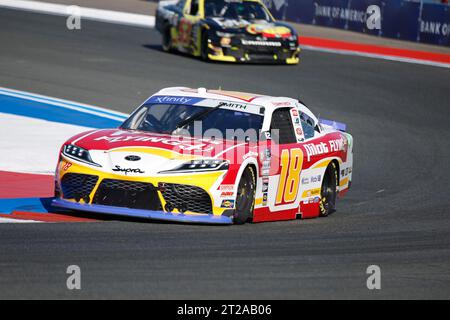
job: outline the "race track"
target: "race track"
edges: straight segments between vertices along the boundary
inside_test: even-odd
[[[450,69],[309,51],[302,52],[302,62],[298,67],[208,64],[187,56],[162,53],[159,48],[160,37],[154,30],[83,21],[81,31],[67,31],[64,18],[0,9],[0,85],[101,106],[128,113],[148,96],[164,86],[201,86],[255,92],[300,98],[322,117],[346,123],[355,140],[353,185],[346,198],[338,202],[338,211],[330,217],[320,219],[223,227],[157,223],[131,220],[85,223],[0,224],[0,298],[155,298],[202,299],[395,298],[450,298],[450,186],[449,182],[450,134]],[[72,263],[82,268],[82,291],[69,291],[66,287],[66,269]],[[380,265],[382,273],[382,290],[369,291],[366,287],[366,268],[371,264]]]

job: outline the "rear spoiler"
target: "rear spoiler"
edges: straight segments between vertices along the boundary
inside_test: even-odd
[[[327,126],[331,127],[337,130],[344,132],[346,132],[346,124],[334,121],[333,120],[319,119],[319,123],[324,125]]]

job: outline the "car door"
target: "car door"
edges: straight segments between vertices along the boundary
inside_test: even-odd
[[[271,124],[271,142],[277,144],[279,148],[271,148],[277,150],[271,156],[271,161],[274,166],[271,169],[271,186],[273,186],[269,196],[268,203],[272,211],[289,210],[295,209],[299,207],[300,177],[304,161],[304,153],[301,144],[304,139],[303,131],[301,125],[297,108],[286,107],[275,110],[272,115]]]
[[[183,14],[180,18],[177,28],[177,43],[179,50],[190,53],[195,53],[199,43],[199,30],[198,23],[201,19],[203,10],[202,8],[204,0],[187,0],[184,7]]]

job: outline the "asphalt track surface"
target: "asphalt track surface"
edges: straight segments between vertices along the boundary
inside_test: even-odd
[[[298,67],[215,64],[209,64],[190,57],[164,53],[159,50],[160,36],[153,30],[83,21],[81,31],[67,31],[64,18],[0,9],[0,82],[2,86],[54,96],[128,112],[161,87],[179,85],[239,90],[302,98],[319,116],[347,123],[355,141],[353,186],[346,198],[338,202],[338,211],[327,218],[234,226],[204,226],[146,222],[133,220],[85,223],[0,224],[0,298],[136,298],[217,299],[382,298],[450,298],[450,186],[449,182],[450,134],[449,128],[450,110],[449,69],[333,54],[304,51]],[[82,272],[82,291],[66,290],[66,267],[71,264],[80,265]],[[366,287],[366,268],[371,264],[380,265],[382,273],[382,290],[370,292]]]

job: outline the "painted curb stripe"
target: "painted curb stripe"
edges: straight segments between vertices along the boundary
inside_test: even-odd
[[[0,219],[5,219],[10,220],[7,222],[18,222],[16,221],[23,222],[54,222],[52,223],[61,222],[97,222],[98,220],[73,216],[57,214],[49,213],[43,214],[39,213],[27,212],[16,211],[11,214],[0,214]]]
[[[306,49],[348,55],[354,55],[388,60],[436,66],[441,67],[450,68],[450,54],[446,54],[404,49],[366,44],[356,43],[313,37],[300,37],[301,48]]]
[[[93,111],[97,114],[102,114],[112,116],[119,119],[125,119],[129,116],[124,113],[104,108],[94,106],[80,103],[73,101],[56,98],[38,94],[16,90],[2,87],[0,87],[0,94],[10,95],[18,97],[28,98],[45,102],[54,103],[59,106],[65,107],[66,106],[71,107],[75,107],[78,109],[84,109],[88,111]]]
[[[99,113],[65,105],[38,99],[28,98],[18,95],[0,93],[0,113],[5,113],[35,118],[55,122],[95,128],[112,128],[117,127],[125,120],[121,118],[109,116]]]

